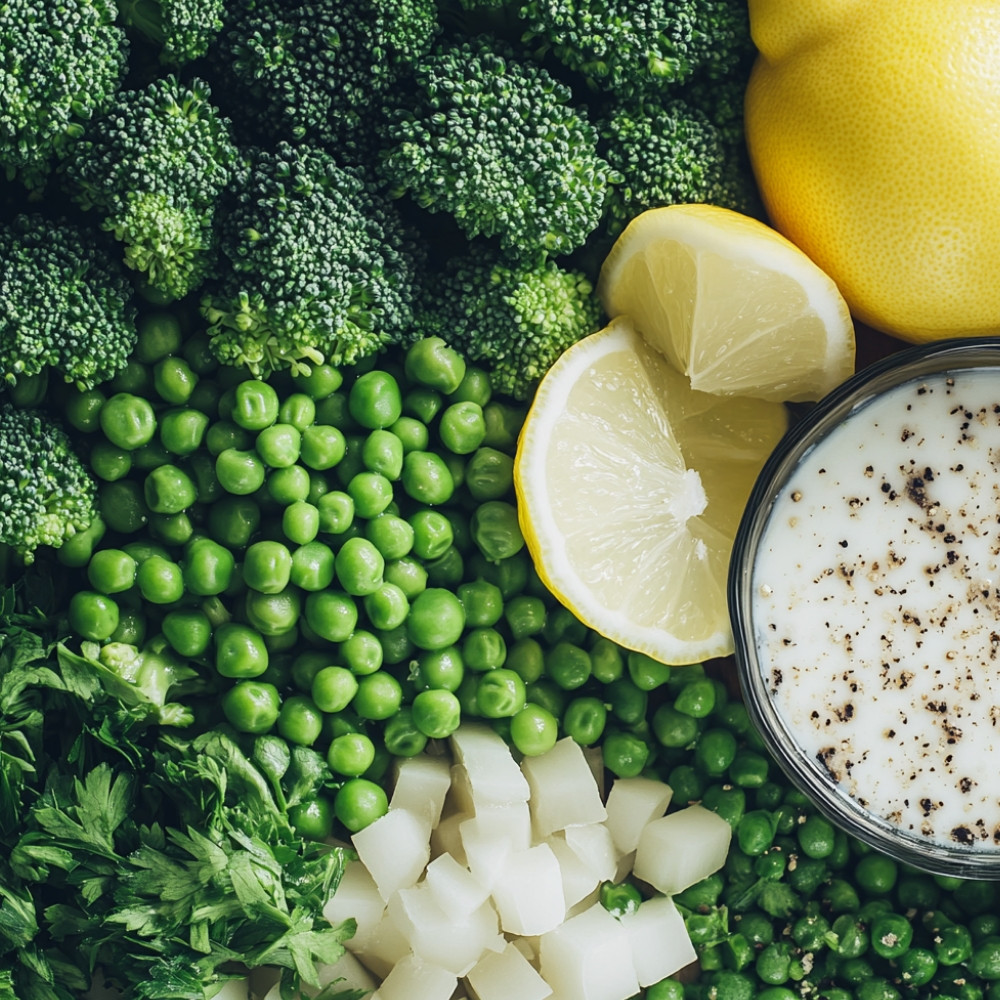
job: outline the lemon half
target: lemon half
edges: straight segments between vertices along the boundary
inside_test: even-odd
[[[689,380],[643,338],[629,319],[621,316],[603,330],[580,341],[563,354],[541,382],[521,433],[514,472],[521,528],[538,573],[549,589],[587,625],[625,647],[646,653],[667,664],[682,664],[730,654],[733,644],[724,592],[732,541],[754,478],[786,428],[786,408],[774,401],[713,395],[692,389]]]

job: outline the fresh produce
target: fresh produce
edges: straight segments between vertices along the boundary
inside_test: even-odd
[[[750,396],[782,402],[818,400],[854,371],[855,337],[852,319],[835,283],[804,254],[766,224],[714,205],[673,205],[645,212],[635,218],[616,241],[601,268],[598,293],[607,316],[628,316],[642,335],[677,370],[687,376],[693,389],[720,395]]]
[[[997,167],[1000,126],[996,101],[1000,62],[993,40],[1000,29],[1000,13],[992,3],[885,0],[868,3],[781,2],[750,0],[751,29],[760,53],[747,92],[747,142],[769,220],[835,280],[858,320],[899,337],[915,341],[1000,332],[1000,293],[991,268],[998,251]]]
[[[515,467],[518,508],[524,535],[539,575],[566,606],[599,633],[665,663],[682,664],[730,654],[733,646],[724,593],[729,554],[743,507],[760,467],[787,428],[787,414],[782,404],[753,398],[715,396],[698,391],[656,351],[626,317],[620,317],[602,331],[569,348],[550,370],[535,396],[519,444]]]

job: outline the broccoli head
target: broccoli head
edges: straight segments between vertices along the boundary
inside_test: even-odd
[[[646,102],[628,103],[615,107],[599,122],[601,150],[616,174],[606,205],[605,224],[608,237],[616,237],[634,217],[649,208],[678,203],[711,203],[746,213],[755,205],[755,190],[750,173],[744,170],[736,152],[705,114],[677,97],[660,103]]]
[[[134,295],[113,244],[91,229],[65,221],[53,222],[36,214],[27,214],[0,228],[0,285],[5,293],[0,298],[0,375],[8,385],[16,385],[19,379],[51,370],[85,390],[123,370],[136,341]]]
[[[215,212],[221,193],[232,178],[233,164],[238,155],[230,135],[229,123],[211,102],[209,86],[198,79],[185,84],[168,75],[139,90],[122,91],[106,115],[96,120],[66,158],[62,170],[66,191],[82,208],[101,212],[101,225],[123,244],[126,265],[140,274],[144,282],[164,299],[179,299],[200,285],[215,261]]]
[[[369,156],[375,142],[372,126],[384,95],[395,86],[416,59],[428,52],[438,31],[436,0],[339,0],[335,3],[290,2],[286,0],[237,0],[220,40],[217,61],[221,74],[231,78],[233,90],[253,98],[257,120],[266,138],[309,141],[334,148],[345,163],[360,164]]]
[[[233,202],[221,224],[221,248],[227,265],[217,282],[209,285],[201,304],[213,352],[222,363],[247,367],[256,376],[283,369],[302,370],[315,363],[349,364],[405,337],[410,325],[420,256],[391,204],[386,202],[358,175],[340,167],[329,153],[307,145],[279,144],[275,151],[256,149],[248,151],[248,165],[233,193]]]
[[[582,272],[562,267],[546,255],[508,258],[485,245],[475,244],[465,256],[451,260],[440,280],[431,283],[421,303],[417,324],[423,336],[438,336],[489,371],[491,384],[497,391],[521,400],[528,398],[539,380],[563,352],[575,342],[598,329],[602,312],[592,284]]]
[[[167,65],[180,66],[204,55],[222,28],[225,0],[117,0],[123,23],[159,50],[161,62]]]
[[[526,0],[520,12],[527,25],[524,38],[541,53],[549,53],[583,78],[595,90],[624,97],[634,97],[662,92],[663,85],[680,83],[700,71],[714,78],[723,78],[752,51],[746,0]]]
[[[385,127],[386,143],[380,170],[393,196],[407,195],[428,212],[448,212],[467,236],[496,236],[502,247],[562,254],[581,246],[599,222],[610,170],[597,151],[597,132],[584,111],[572,105],[572,92],[536,63],[520,59],[483,36],[439,48],[416,65],[414,93],[390,110]]]
[[[42,188],[53,163],[66,152],[91,116],[102,111],[110,102],[121,81],[126,67],[127,43],[123,29],[116,23],[117,9],[113,0],[62,0],[48,4],[37,0],[6,0],[0,4],[0,162],[10,180],[17,178],[31,191]]]
[[[96,485],[76,452],[67,433],[55,419],[44,411],[18,408],[5,402],[0,407],[0,544],[9,546],[27,563],[31,563],[39,546],[59,547],[67,538],[88,527],[96,515]]]

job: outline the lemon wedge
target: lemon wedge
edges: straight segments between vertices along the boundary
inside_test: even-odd
[[[689,380],[648,343],[627,317],[621,317],[568,349],[542,379],[520,435],[514,473],[521,528],[538,573],[550,590],[587,625],[627,648],[644,652],[667,664],[684,664],[729,654],[733,647],[725,591],[730,551],[747,496],[764,461],[787,427],[787,411],[780,403],[748,397],[717,396],[692,389]]]
[[[793,402],[817,400],[854,372],[855,333],[848,307],[832,279],[786,238],[756,219],[717,206],[685,204],[648,210],[635,218],[619,237],[602,266],[597,290],[607,316],[629,315],[644,338],[700,391]]]

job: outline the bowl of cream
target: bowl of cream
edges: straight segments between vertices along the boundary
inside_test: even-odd
[[[963,877],[1000,879],[1000,338],[968,338],[903,350],[869,366],[828,395],[791,428],[764,467],[750,496],[734,546],[727,589],[739,678],[750,716],[779,765],[833,822],[864,842],[922,870]]]

